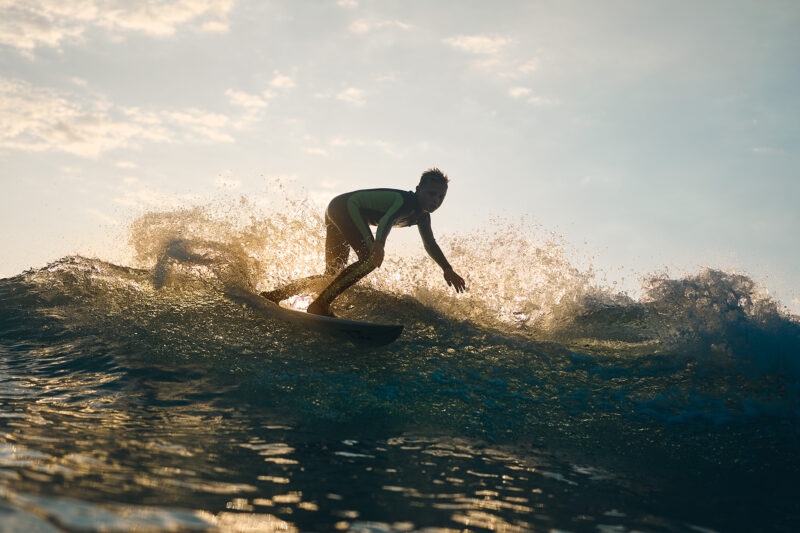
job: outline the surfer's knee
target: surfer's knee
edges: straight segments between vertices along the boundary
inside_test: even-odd
[[[368,273],[380,266],[381,262],[376,263],[374,255],[367,251],[362,252],[364,253],[358,253],[358,258],[357,263],[360,265],[357,270]]]
[[[377,257],[374,255],[370,255],[365,261],[365,268],[368,273],[380,267],[383,261],[383,255]]]

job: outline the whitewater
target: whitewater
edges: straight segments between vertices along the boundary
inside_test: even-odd
[[[499,220],[483,230],[439,239],[448,258],[468,279],[469,292],[456,296],[430,258],[411,254],[387,258],[382,268],[338,299],[335,308],[345,318],[406,325],[397,342],[379,348],[338,341],[266,317],[224,295],[230,286],[258,292],[322,270],[324,229],[321,213],[306,200],[289,200],[268,211],[243,198],[237,204],[148,212],[130,226],[131,265],[75,255],[0,281],[0,531],[603,531],[796,531],[800,526],[796,484],[800,475],[800,322],[746,274],[710,269],[677,279],[664,275],[645,278],[641,296],[634,297],[603,284],[591,270],[575,267],[562,243],[538,226]],[[287,303],[301,309],[312,296],[300,295]]]

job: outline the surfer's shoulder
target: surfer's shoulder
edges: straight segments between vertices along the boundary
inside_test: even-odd
[[[404,191],[399,189],[385,188],[376,188],[372,189],[362,189],[350,192],[344,195],[350,203],[360,207],[377,209],[381,210],[395,204],[399,201],[404,205],[410,204],[413,199],[413,194],[408,191]]]

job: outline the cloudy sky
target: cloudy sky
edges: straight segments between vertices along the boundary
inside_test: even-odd
[[[354,188],[385,186],[412,188],[421,170],[436,164],[452,177],[451,191],[433,224],[438,236],[470,231],[498,216],[530,219],[558,235],[612,277],[665,270],[678,277],[706,266],[750,273],[795,312],[800,312],[800,208],[800,4],[794,1],[557,1],[197,0],[0,0],[0,222],[0,275],[8,276],[76,252],[115,258],[131,219],[146,211],[233,195],[264,196],[272,179],[286,179],[320,201]]]

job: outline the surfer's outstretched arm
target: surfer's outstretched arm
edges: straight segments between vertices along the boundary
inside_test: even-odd
[[[450,267],[449,269],[444,271],[443,273],[445,280],[449,286],[454,287],[457,292],[462,292],[466,291],[466,287],[465,280],[459,275]]]
[[[425,217],[421,218],[418,224],[419,231],[422,238],[425,249],[429,256],[442,268],[444,277],[448,285],[453,287],[459,293],[466,290],[465,280],[459,275],[454,270],[447,260],[441,249],[438,245],[433,235],[429,215]]]

